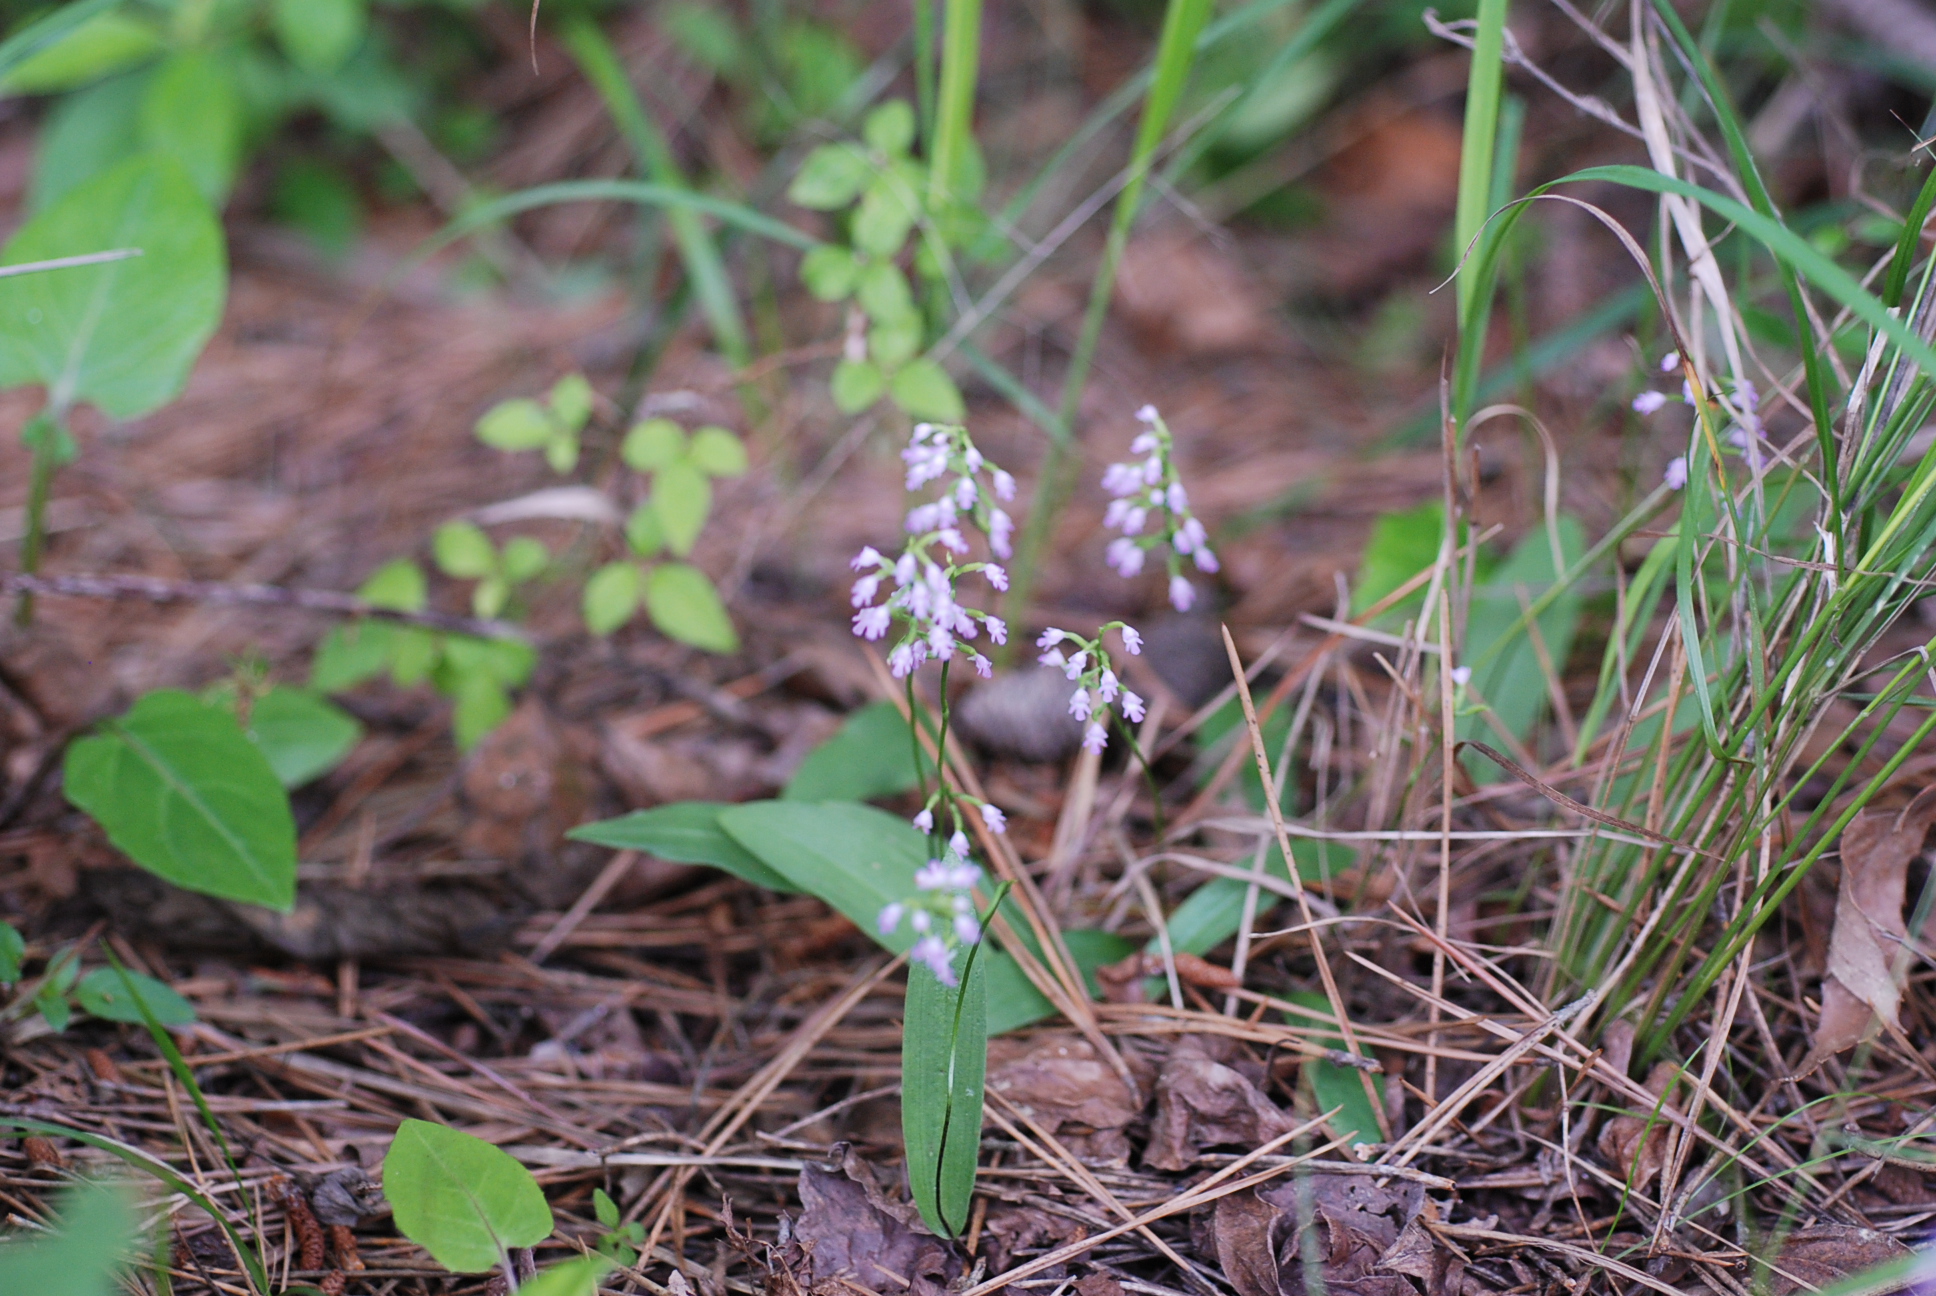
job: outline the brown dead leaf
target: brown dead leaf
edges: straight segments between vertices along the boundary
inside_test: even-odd
[[[517,860],[529,855],[546,856],[562,841],[564,833],[583,819],[589,809],[589,774],[572,756],[540,699],[534,694],[527,697],[506,720],[483,739],[467,758],[461,784],[467,812],[461,838],[466,851],[477,857]]]
[[[1023,1252],[1050,1248],[1067,1243],[1086,1231],[1078,1221],[1037,1207],[1003,1203],[990,1208],[983,1227],[983,1247],[993,1272],[1000,1272],[1010,1267]],[[1066,1266],[1054,1266],[1041,1276],[1059,1278],[1066,1274]]]
[[[1909,1248],[1889,1235],[1848,1224],[1830,1223],[1796,1231],[1788,1237],[1775,1263],[1776,1271],[1768,1275],[1770,1296],[1787,1296],[1801,1290],[1803,1282],[1819,1290],[1862,1271],[1910,1254]]]
[[[991,1041],[987,1087],[1063,1142],[1079,1158],[1092,1164],[1126,1165],[1130,1149],[1122,1129],[1140,1115],[1141,1105],[1122,1078],[1097,1056],[1092,1044],[1071,1032],[1040,1035],[1026,1042],[1001,1038]]]
[[[1621,1115],[1608,1121],[1599,1134],[1598,1145],[1614,1176],[1628,1182],[1634,1192],[1643,1192],[1663,1168],[1666,1143],[1673,1126],[1666,1113],[1679,1111],[1670,1103],[1665,1103],[1659,1113]],[[1672,1062],[1662,1061],[1654,1066],[1643,1087],[1658,1099],[1666,1096],[1679,1070]]]
[[[1423,1210],[1429,1209],[1419,1185],[1400,1180],[1381,1184],[1369,1176],[1317,1175],[1219,1199],[1212,1222],[1212,1236],[1221,1269],[1241,1296],[1306,1296],[1305,1254],[1300,1254],[1298,1220],[1311,1221],[1321,1236],[1305,1231],[1306,1247],[1316,1247],[1323,1290],[1357,1296],[1419,1296],[1405,1274],[1425,1281],[1428,1296],[1457,1296],[1465,1264],[1417,1222]]]
[[[1157,1081],[1157,1108],[1143,1162],[1151,1168],[1180,1172],[1195,1163],[1203,1146],[1232,1145],[1252,1147],[1293,1129],[1296,1120],[1269,1100],[1250,1079],[1226,1063],[1232,1042],[1222,1037],[1189,1035],[1179,1038]]]
[[[847,1144],[835,1146],[835,1169],[809,1163],[802,1168],[798,1187],[803,1210],[793,1235],[808,1252],[811,1290],[850,1294],[838,1281],[844,1277],[872,1291],[904,1293],[908,1296],[939,1296],[964,1269],[952,1246],[928,1232],[913,1204],[889,1199],[880,1188],[872,1166],[853,1153]]]
[[[1822,1012],[1809,1053],[1797,1071],[1807,1076],[1829,1057],[1862,1041],[1881,1023],[1899,1027],[1902,989],[1906,976],[1904,905],[1908,864],[1918,855],[1931,824],[1936,822],[1936,785],[1931,785],[1900,811],[1862,814],[1842,832],[1841,873],[1822,995]]]
[[[1119,1279],[1111,1273],[1099,1271],[1087,1275],[1077,1281],[1074,1286],[1078,1296],[1124,1296],[1124,1290]]]

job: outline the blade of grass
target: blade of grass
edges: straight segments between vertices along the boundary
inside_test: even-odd
[[[652,181],[667,188],[690,191],[692,186],[678,165],[665,136],[646,111],[608,39],[592,19],[576,14],[561,28],[561,38],[605,104],[606,110],[631,148],[641,170]],[[722,353],[736,367],[744,367],[750,359],[748,340],[733,287],[719,251],[695,207],[667,205],[666,212],[688,276]]]
[[[1455,245],[1462,255],[1471,245],[1492,212],[1493,160],[1497,138],[1503,70],[1503,45],[1507,0],[1480,0],[1465,110],[1461,164],[1455,218]],[[1466,321],[1479,288],[1477,267],[1462,269],[1457,282],[1459,318]],[[1477,334],[1461,332],[1468,345],[1483,346],[1483,328]]]
[[[972,131],[979,62],[981,0],[946,0],[941,71],[933,139],[930,154],[928,205],[935,211],[951,200],[965,200],[970,196],[955,193],[955,179],[975,147]]]

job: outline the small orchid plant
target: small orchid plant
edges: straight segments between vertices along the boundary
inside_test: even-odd
[[[1160,544],[1168,544],[1169,599],[1177,612],[1187,611],[1195,602],[1196,590],[1183,573],[1183,557],[1189,556],[1198,572],[1215,573],[1220,565],[1201,522],[1192,513],[1174,461],[1174,442],[1170,432],[1154,405],[1144,405],[1136,416],[1146,427],[1132,442],[1131,453],[1145,457],[1133,462],[1111,464],[1102,476],[1102,487],[1114,497],[1105,514],[1105,525],[1122,533],[1108,545],[1107,562],[1125,579],[1140,573],[1150,551]]]
[[[891,557],[870,545],[852,559],[853,634],[873,643],[893,638],[887,659],[890,672],[906,686],[909,715],[915,715],[914,674],[930,660],[941,663],[939,746],[945,748],[949,724],[948,673],[956,658],[966,659],[984,679],[992,675],[993,661],[975,646],[984,632],[995,645],[1005,644],[1009,628],[1001,618],[963,603],[965,578],[979,576],[997,592],[1008,589],[1007,573],[997,560],[1010,557],[1014,520],[1002,506],[1014,500],[1015,479],[986,458],[962,426],[919,423],[902,453],[909,492],[943,483],[937,495],[909,509],[901,552]],[[956,953],[979,942],[983,933],[972,895],[983,879],[965,828],[964,812],[977,813],[988,832],[1004,833],[1007,820],[999,807],[951,787],[938,767],[931,791],[917,731],[911,734],[924,805],[911,821],[934,845],[933,856],[916,875],[917,895],[882,908],[877,927],[884,938],[908,926],[917,937],[909,955],[950,988],[957,986]],[[1140,571],[1151,548],[1167,544],[1171,603],[1181,611],[1193,605],[1196,592],[1181,570],[1184,555],[1202,572],[1216,572],[1218,563],[1176,473],[1172,436],[1153,406],[1138,414],[1145,427],[1131,446],[1141,461],[1110,465],[1102,482],[1114,497],[1106,522],[1123,534],[1109,545],[1109,564],[1126,578]],[[1110,720],[1141,722],[1147,713],[1144,700],[1122,684],[1103,640],[1113,630],[1129,655],[1141,653],[1142,636],[1124,621],[1109,621],[1091,638],[1053,627],[1037,639],[1041,663],[1059,668],[1075,686],[1067,707],[1085,726],[1081,745],[1094,753],[1106,748]],[[977,558],[971,534],[983,537],[989,558]]]
[[[1760,399],[1757,387],[1751,380],[1743,378],[1736,381],[1732,397],[1715,395],[1715,401],[1732,422],[1724,436],[1727,443],[1746,457],[1752,469],[1759,473],[1762,463],[1760,442],[1768,435],[1758,412]],[[1656,389],[1643,390],[1634,397],[1631,404],[1634,412],[1649,417],[1671,403],[1696,404],[1696,398],[1691,384],[1684,378],[1678,397]],[[1664,483],[1672,490],[1684,489],[1688,476],[1688,459],[1683,455],[1670,461],[1663,473]],[[1682,359],[1678,352],[1668,352],[1659,363],[1661,372],[1670,373],[1682,365]]]

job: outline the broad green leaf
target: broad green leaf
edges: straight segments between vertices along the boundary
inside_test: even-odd
[[[74,989],[74,996],[80,1009],[105,1020],[135,1024],[146,1023],[141,1008],[131,999],[125,977],[145,1005],[149,1016],[162,1026],[188,1025],[197,1019],[193,1005],[163,982],[140,973],[108,967],[97,969],[79,980]]]
[[[1180,952],[1203,956],[1239,931],[1248,883],[1229,877],[1213,877],[1203,883],[1170,915],[1166,925],[1172,948]],[[1350,849],[1337,842],[1293,838],[1292,851],[1302,880],[1308,884],[1318,884],[1353,866],[1356,857]],[[1265,874],[1281,883],[1290,881],[1279,850],[1273,845],[1267,850]],[[1260,888],[1256,912],[1260,918],[1283,900],[1279,893]],[[1153,937],[1148,949],[1156,951],[1160,947]]]
[[[870,112],[863,123],[862,134],[869,146],[891,157],[905,155],[913,143],[916,124],[913,110],[906,101],[896,99],[885,102]]]
[[[36,139],[35,166],[28,207],[33,214],[43,211],[76,186],[128,158],[138,150],[138,112],[151,74],[139,72],[118,76],[59,98],[45,119]]]
[[[920,350],[922,338],[922,324],[919,316],[910,313],[879,320],[867,331],[868,355],[883,371],[893,372],[912,359]],[[899,393],[899,374],[890,384],[890,391]]]
[[[431,632],[413,627],[392,626],[391,649],[388,660],[392,680],[401,687],[411,687],[423,682],[443,663],[443,645],[441,639]]]
[[[1301,1065],[1302,1074],[1310,1081],[1318,1111],[1343,1108],[1328,1124],[1334,1136],[1345,1139],[1348,1146],[1359,1142],[1376,1143],[1383,1138],[1371,1097],[1367,1094],[1362,1072],[1358,1068],[1318,1058],[1306,1058]],[[1285,996],[1289,1001],[1312,1010],[1335,1022],[1329,1002],[1323,995],[1310,992],[1292,992]],[[1344,1052],[1344,1039],[1340,1034],[1315,1037],[1321,1046]],[[1286,1013],[1286,1019],[1294,1024],[1308,1028],[1314,1023],[1307,1015]],[[1380,1074],[1371,1074],[1372,1088],[1382,1098],[1384,1077]]]
[[[506,542],[501,555],[502,572],[506,580],[514,584],[520,584],[533,579],[543,572],[550,560],[549,551],[541,541],[529,536],[517,536]]]
[[[594,393],[589,381],[581,374],[573,373],[560,378],[553,386],[549,398],[552,415],[562,427],[574,432],[581,430],[590,417],[594,404]]]
[[[1375,520],[1370,538],[1366,544],[1352,598],[1354,613],[1372,606],[1436,561],[1444,532],[1443,504],[1433,500],[1411,510],[1382,514]],[[1422,593],[1386,612],[1387,621],[1397,621],[1420,604]]]
[[[510,584],[500,575],[490,575],[479,581],[473,591],[472,601],[473,613],[478,617],[488,619],[497,617],[503,610],[509,600]]]
[[[918,785],[909,727],[894,704],[884,701],[871,704],[853,713],[836,733],[808,754],[782,791],[782,799],[807,802],[866,801],[912,789]]]
[[[519,1296],[598,1296],[599,1279],[612,1268],[612,1262],[603,1256],[588,1256],[556,1264],[521,1284],[518,1289]]]
[[[725,831],[720,822],[720,813],[730,807],[720,802],[679,802],[581,826],[567,833],[570,838],[620,849],[636,850],[670,862],[704,865],[724,870],[752,884],[782,893],[795,894],[800,890],[784,876],[769,867]]]
[[[150,59],[164,48],[163,38],[153,25],[125,12],[108,12],[93,18],[20,63],[0,80],[0,89],[11,94],[44,94],[77,88]]]
[[[478,672],[508,687],[516,687],[525,683],[536,664],[536,650],[527,643],[506,639],[491,639],[459,634],[443,636],[443,654],[451,669],[460,674]]]
[[[911,1195],[929,1229],[942,1237],[955,1237],[966,1227],[973,1193],[981,1130],[988,1037],[986,979],[979,948],[956,953],[959,987],[947,988],[925,964],[910,963],[906,993],[903,1046],[902,1119]]]
[[[860,271],[856,280],[856,296],[861,306],[874,320],[881,321],[904,318],[915,314],[914,297],[906,277],[897,265],[889,261],[873,261]]]
[[[35,996],[34,1003],[36,1010],[54,1032],[64,1032],[72,1017],[72,1008],[65,995],[50,984],[44,984]]]
[[[0,286],[0,388],[40,381],[56,409],[86,399],[116,418],[134,418],[176,396],[221,314],[226,278],[223,237],[212,210],[179,164],[165,157],[146,155],[131,159],[82,184],[34,218],[9,241],[0,263],[15,264],[117,248],[141,248],[143,255],[109,263],[10,279]]]
[[[271,15],[276,37],[284,52],[297,67],[312,73],[329,73],[341,66],[362,40],[367,24],[365,0],[274,0]]]
[[[697,429],[693,435],[688,455],[689,463],[711,477],[738,477],[745,473],[749,465],[744,445],[740,438],[725,428],[709,425]]]
[[[578,461],[580,446],[576,432],[561,430],[543,447],[547,465],[555,473],[562,475],[572,472]]]
[[[797,205],[817,210],[833,210],[847,206],[860,194],[874,175],[874,166],[864,152],[850,144],[838,143],[818,147],[808,154],[788,190],[788,199]]]
[[[857,262],[850,250],[841,246],[829,244],[814,249],[803,258],[800,269],[801,280],[811,294],[821,301],[835,302],[844,300],[855,291],[858,272]]]
[[[58,1222],[50,1232],[24,1231],[0,1241],[0,1291],[36,1296],[111,1296],[121,1290],[119,1278],[125,1267],[124,1256],[136,1249],[139,1222],[133,1203],[123,1190],[107,1182],[85,1182],[63,1191],[57,1210]]]
[[[889,385],[889,394],[897,406],[912,417],[950,423],[959,423],[965,417],[965,404],[954,382],[938,363],[926,358],[911,362],[894,375]]]
[[[681,460],[661,468],[654,474],[651,501],[654,514],[667,546],[674,555],[684,556],[689,554],[703,527],[711,507],[711,486],[705,474],[689,462]]]
[[[0,922],[0,983],[15,984],[20,981],[26,948],[24,940],[18,930],[8,923]]]
[[[626,539],[633,552],[641,557],[648,558],[655,556],[665,547],[665,537],[649,501],[639,505],[628,518],[625,529]]]
[[[1006,950],[985,949],[982,956],[986,963],[989,1035],[1001,1034],[1053,1017],[1057,1010],[1027,978],[1019,964]],[[1063,941],[1092,998],[1102,997],[1095,974],[1097,967],[1117,963],[1137,951],[1136,943],[1117,934],[1093,929],[1070,929],[1063,931]],[[1016,929],[1032,951],[1037,948],[1025,923],[1016,923]]]
[[[543,448],[552,438],[555,430],[551,416],[546,409],[535,400],[521,398],[501,402],[494,406],[481,417],[475,427],[475,436],[485,445],[505,451],[527,451]]]
[[[677,462],[686,452],[686,434],[676,423],[664,418],[654,418],[643,421],[630,429],[621,446],[621,457],[628,467],[640,472],[656,471]]]
[[[433,556],[438,568],[447,575],[461,579],[480,579],[496,572],[499,564],[496,549],[486,534],[475,524],[465,520],[455,520],[442,525],[433,537]]]
[[[72,743],[65,756],[64,785],[67,798],[101,824],[111,841],[143,867],[175,884],[213,896],[287,910],[293,905],[295,881],[295,829],[286,794],[263,752],[244,735],[231,713],[173,689],[144,695],[124,717],[107,723],[101,732]]]
[[[1568,514],[1558,518],[1562,565],[1556,572],[1551,541],[1544,525],[1532,528],[1471,596],[1461,662],[1473,665],[1471,684],[1502,726],[1516,738],[1526,738],[1550,701],[1548,673],[1540,662],[1540,653],[1524,629],[1516,629],[1529,602],[1547,593],[1559,575],[1577,562],[1585,547],[1582,526]],[[1554,672],[1564,672],[1584,600],[1571,589],[1554,600],[1535,621]],[[1456,723],[1457,735],[1488,741],[1495,736],[1483,715],[1466,715]],[[1503,770],[1471,753],[1467,767],[1477,782],[1490,783],[1509,777]]]
[[[928,859],[927,839],[904,819],[867,805],[765,801],[729,807],[718,812],[718,823],[734,840],[801,891],[817,896],[896,954],[912,946],[914,936],[905,924],[883,937],[878,930],[879,913],[887,904],[906,901],[916,893],[914,874]]]
[[[149,81],[138,112],[138,138],[145,147],[173,157],[185,168],[204,198],[218,207],[227,197],[241,159],[243,140],[243,106],[228,57],[214,49],[194,49],[174,54],[162,63]]]
[[[422,611],[427,604],[427,583],[422,569],[409,559],[397,559],[385,564],[374,572],[359,589],[358,596],[371,606],[398,611],[413,612]]]
[[[294,789],[336,768],[361,739],[363,728],[357,720],[313,690],[282,684],[263,694],[251,707],[247,735],[260,748],[283,787]]]
[[[729,77],[739,70],[747,57],[739,32],[731,15],[702,3],[681,3],[663,10],[660,24],[685,54],[716,74]]]
[[[470,671],[457,676],[453,691],[453,738],[460,751],[469,751],[512,713],[512,703],[503,685],[489,673],[482,671]]]
[[[511,1248],[536,1246],[553,1232],[553,1216],[532,1173],[498,1147],[456,1129],[409,1118],[402,1123],[383,1161],[383,1185],[399,1231],[423,1248],[443,1267],[457,1273],[482,1273],[498,1267]]]
[[[916,190],[898,169],[877,175],[869,184],[855,213],[851,232],[855,248],[878,258],[891,258],[899,253],[917,220]]]
[[[607,1228],[615,1228],[620,1224],[621,1214],[615,1201],[601,1188],[594,1187],[593,1192],[593,1201],[595,1217],[600,1224]]]
[[[728,653],[738,651],[739,639],[711,581],[700,570],[684,563],[663,563],[651,569],[645,581],[645,604],[656,628],[671,638],[711,652]]]
[[[836,366],[831,379],[831,393],[838,409],[845,414],[859,413],[877,402],[886,389],[886,380],[879,367],[868,361],[843,360]]]
[[[311,668],[310,687],[320,693],[341,692],[377,676],[390,666],[397,644],[398,627],[391,623],[375,620],[362,620],[336,626],[329,631],[316,651]]]
[[[602,567],[589,578],[583,590],[582,608],[587,627],[593,634],[602,635],[610,634],[631,619],[637,609],[641,595],[641,572],[631,562],[617,561]]]

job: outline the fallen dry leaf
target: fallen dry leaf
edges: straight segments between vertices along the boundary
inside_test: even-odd
[[[952,1247],[926,1230],[913,1204],[889,1199],[881,1190],[872,1166],[853,1153],[847,1144],[834,1147],[836,1168],[828,1169],[810,1162],[802,1168],[798,1184],[803,1210],[792,1236],[808,1251],[811,1290],[847,1291],[838,1282],[843,1276],[869,1290],[905,1293],[909,1296],[940,1296],[964,1268]]]
[[[1054,1213],[1032,1206],[1003,1203],[991,1206],[983,1227],[982,1244],[992,1272],[1000,1272],[1012,1266],[1021,1253],[1056,1247],[1069,1241],[1086,1231],[1081,1223],[1064,1215]],[[1067,1274],[1066,1266],[1054,1266],[1041,1276],[1058,1279]]]
[[[1827,1058],[1862,1041],[1879,1022],[1899,1027],[1902,989],[1906,976],[1904,907],[1908,864],[1919,854],[1930,825],[1936,822],[1936,786],[1931,786],[1900,811],[1864,814],[1842,832],[1840,880],[1822,995],[1822,1012],[1810,1051],[1797,1070],[1800,1075],[1810,1074]]]
[[[987,1087],[1064,1143],[1075,1156],[1091,1164],[1127,1165],[1130,1148],[1122,1129],[1139,1116],[1142,1105],[1119,1075],[1097,1056],[1091,1043],[1071,1033],[1044,1034],[1025,1042],[1001,1038],[991,1041]]]
[[[1428,1296],[1458,1296],[1465,1263],[1417,1223],[1422,1212],[1431,1209],[1418,1185],[1404,1181],[1379,1182],[1369,1176],[1320,1175],[1220,1198],[1215,1208],[1211,1232],[1219,1265],[1240,1296],[1307,1296],[1306,1260],[1299,1243],[1299,1219],[1307,1220],[1321,1235],[1303,1234],[1315,1253],[1323,1291],[1359,1296],[1419,1296],[1405,1275],[1421,1278]]]
[[[1666,1117],[1667,1112],[1679,1110],[1667,1102],[1659,1113],[1621,1115],[1608,1121],[1599,1134],[1598,1145],[1615,1177],[1628,1182],[1634,1192],[1643,1192],[1664,1167],[1665,1146],[1673,1125]],[[1672,1062],[1662,1061],[1654,1066],[1644,1086],[1656,1098],[1667,1096],[1679,1070]]]
[[[1189,1035],[1179,1038],[1157,1081],[1157,1109],[1143,1161],[1152,1168],[1179,1172],[1195,1163],[1203,1146],[1238,1145],[1249,1148],[1293,1129],[1296,1120],[1269,1100],[1250,1079],[1226,1063],[1234,1059],[1233,1042],[1223,1037]]]
[[[1910,1254],[1909,1248],[1895,1238],[1877,1231],[1848,1224],[1830,1223],[1793,1232],[1784,1244],[1775,1263],[1776,1272],[1769,1273],[1770,1296],[1785,1296],[1801,1290],[1803,1282],[1819,1290],[1864,1270]]]

